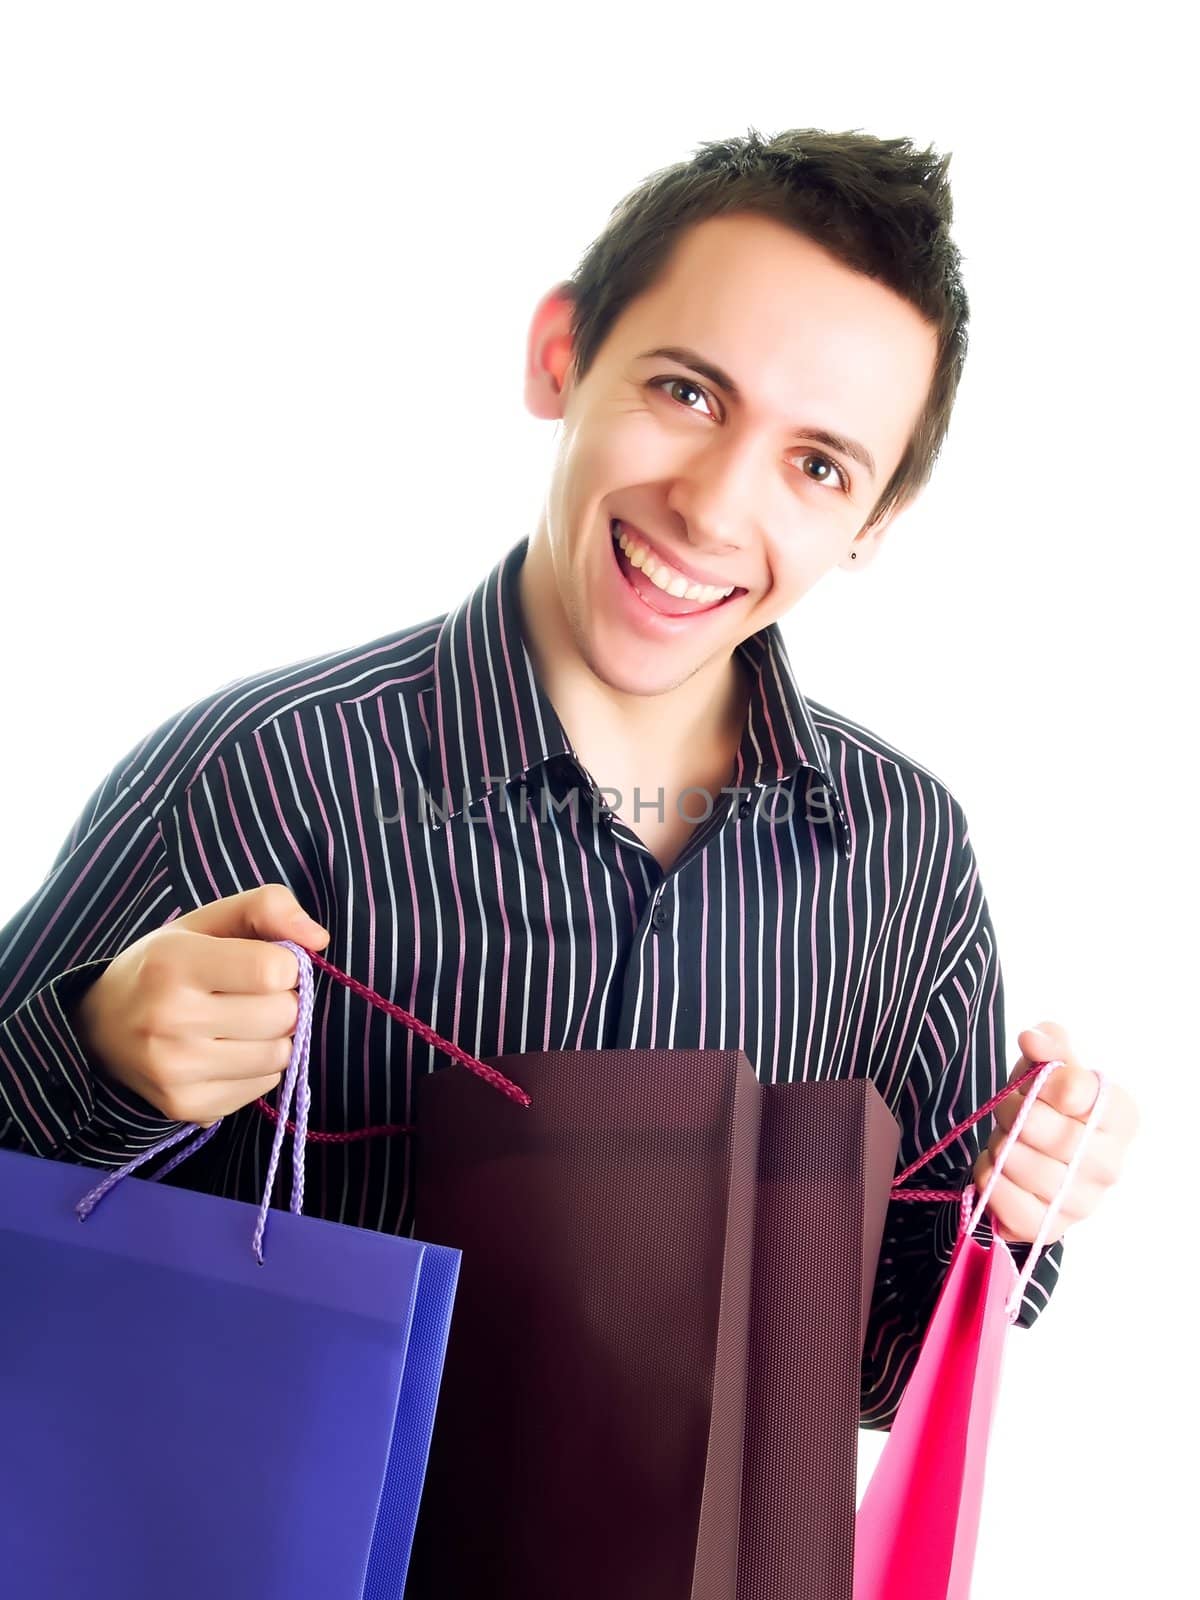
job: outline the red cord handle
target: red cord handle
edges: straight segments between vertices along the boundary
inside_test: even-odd
[[[963,1197],[959,1192],[916,1189],[898,1192],[898,1187],[904,1180],[944,1149],[963,1131],[985,1116],[999,1103],[1034,1078],[1046,1063],[1034,1062],[1020,1077],[1009,1083],[964,1121],[953,1128],[936,1144],[896,1177],[893,1183],[891,1198],[895,1200],[959,1200]]]
[[[532,1103],[528,1094],[498,1071],[441,1036],[427,1024],[403,1008],[379,995],[316,953],[309,951],[311,961],[339,982],[411,1029],[427,1042],[436,1045],[505,1096],[527,1109]],[[412,1125],[378,1125],[342,1133],[307,1130],[306,1142],[343,1143],[369,1138],[414,1132]],[[262,1097],[254,1103],[273,1121],[278,1121],[278,1112]],[[290,1133],[296,1133],[295,1121],[288,1120],[287,1128]]]
[[[438,1033],[402,1007],[386,999],[344,972],[315,952],[309,952],[312,962],[350,990],[412,1030],[428,1043],[435,1045],[512,1100],[526,1108],[532,1103],[529,1095],[501,1074]],[[1020,1078],[1007,1085],[894,1179],[891,1198],[905,1201],[932,1200],[959,1201],[962,1195],[958,1192],[921,1189],[898,1191],[902,1182],[946,1147],[962,1132],[986,1115],[1000,1102],[1033,1078],[1045,1063],[1036,1062]],[[338,1144],[376,1137],[414,1133],[414,1126],[389,1124],[342,1132],[330,1132],[308,1129],[305,1136],[308,1142]],[[254,1103],[272,1121],[278,1121],[278,1112],[262,1097]],[[294,1134],[297,1128],[293,1120],[286,1123],[289,1132]]]

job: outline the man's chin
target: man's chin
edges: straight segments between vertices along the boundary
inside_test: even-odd
[[[727,657],[724,648],[701,660],[694,660],[680,648],[655,650],[619,640],[605,641],[589,636],[581,639],[577,632],[576,643],[580,656],[593,676],[613,691],[623,695],[652,697],[668,693],[679,687],[703,667],[710,665],[716,655]],[[732,644],[727,654],[732,654]]]

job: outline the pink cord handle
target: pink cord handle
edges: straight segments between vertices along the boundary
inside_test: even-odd
[[[1071,1185],[1091,1136],[1099,1125],[1100,1117],[1108,1096],[1108,1085],[1105,1076],[1097,1071],[1097,1094],[1059,1189],[1045,1211],[1040,1229],[1032,1245],[1026,1265],[1014,1287],[1006,1308],[1010,1324],[1015,1321],[1020,1311],[1025,1288],[1043,1248],[1050,1225]],[[1038,1075],[1016,1116],[1008,1137],[997,1156],[990,1176],[973,1214],[968,1217],[975,1187],[969,1183],[963,1193],[960,1225],[965,1224],[968,1234],[973,1234],[996,1184],[1002,1174],[1010,1149],[1016,1142],[1039,1091],[1053,1071],[1065,1064],[1060,1060],[1037,1064]]]

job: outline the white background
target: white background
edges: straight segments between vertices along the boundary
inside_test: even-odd
[[[537,297],[566,274],[627,189],[706,139],[800,125],[908,136],[952,152],[956,226],[973,313],[966,377],[936,479],[866,573],[832,573],[783,624],[802,687],[928,764],[957,793],[969,816],[1005,964],[1010,1066],[1019,1029],[1050,1018],[1140,1103],[1144,1125],[1119,1186],[1068,1239],[1062,1282],[1040,1324],[1008,1335],[972,1597],[1194,1593],[1195,1276],[1191,1197],[1196,1100],[1193,787],[1196,365],[1194,256],[1183,248],[1195,197],[1194,133],[1182,123],[1188,51],[1168,6],[1143,5],[1100,24],[1092,7],[635,6],[454,8],[437,21],[401,5],[64,5],[9,6],[0,25],[0,548],[3,564],[0,923],[34,890],[92,786],[153,724],[230,678],[354,643],[449,609],[536,520],[555,433],[522,409],[525,332]],[[861,1488],[882,1441],[863,1434]]]

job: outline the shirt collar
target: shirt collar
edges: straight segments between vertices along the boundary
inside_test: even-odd
[[[433,683],[423,692],[429,740],[428,785],[439,817],[443,806],[449,819],[485,795],[495,782],[507,782],[556,756],[567,755],[583,767],[536,673],[524,641],[518,584],[529,536],[519,540],[465,600],[445,617],[435,645]],[[818,775],[831,796],[847,856],[850,852],[849,823],[830,765],[828,748],[797,685],[778,624],[772,623],[740,644],[754,683],[733,781],[739,786],[775,784],[802,766]]]

